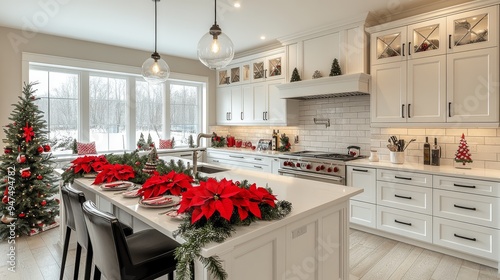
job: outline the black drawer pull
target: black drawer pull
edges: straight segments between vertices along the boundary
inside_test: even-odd
[[[405,118],[404,112],[405,110],[404,109],[405,105],[403,104],[402,103],[401,113],[401,117],[404,118]]]
[[[451,40],[452,42],[451,38],[452,40],[452,35],[449,35],[448,42],[449,40],[448,44],[449,42],[449,49],[452,49],[452,44]]]
[[[413,198],[409,196],[402,196],[395,194],[394,196],[398,198],[401,198],[410,200]]]
[[[180,157],[190,157],[193,155],[191,154],[181,154]]]
[[[404,58],[405,54],[405,50],[404,47],[405,49],[405,44],[402,44],[402,55]]]
[[[254,158],[254,160],[258,161],[262,161],[262,158]]]
[[[254,165],[254,168],[262,169],[263,167],[262,166],[258,166]]]
[[[368,170],[358,169],[353,169],[353,171],[362,172],[368,172]]]
[[[394,222],[405,225],[410,226],[412,226],[412,223],[403,222],[399,221],[396,219],[395,218]]]
[[[455,237],[471,241],[477,241],[476,238],[472,238],[466,237],[456,234],[454,234]]]
[[[467,207],[454,204],[454,207],[462,209],[476,211],[476,208],[474,207]]]
[[[237,156],[229,155],[229,157],[233,158],[244,159],[244,157],[242,156]]]
[[[213,159],[212,158],[212,162],[221,162],[219,160]]]
[[[395,176],[396,179],[411,180],[413,179],[411,178],[405,177]]]
[[[473,185],[472,186],[457,184],[454,183],[453,185],[456,187],[468,188],[472,188],[473,189],[477,187]]]

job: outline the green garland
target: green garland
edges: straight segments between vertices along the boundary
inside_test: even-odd
[[[226,139],[222,136],[213,136],[211,139],[211,147],[224,147],[226,144]]]
[[[250,216],[243,221],[240,220],[236,208],[231,217],[230,221],[224,220],[217,212],[209,220],[203,219],[191,224],[191,214],[185,216],[178,230],[173,233],[174,237],[181,235],[186,241],[177,248],[175,252],[175,257],[177,261],[176,272],[176,280],[188,280],[192,279],[193,264],[195,260],[199,260],[207,269],[213,279],[226,280],[228,276],[223,267],[219,256],[203,257],[200,252],[203,246],[212,242],[220,243],[230,237],[232,233],[236,231],[236,226],[247,226],[259,219],[254,216]],[[262,220],[268,221],[281,219],[288,215],[292,209],[292,204],[287,201],[284,200],[276,202],[276,207],[274,208],[266,204],[260,205]],[[239,185],[243,188],[247,188],[250,186],[246,180]],[[266,188],[271,194],[273,190]]]
[[[290,151],[291,147],[290,140],[289,142],[289,137],[284,134],[283,133],[280,137],[280,142],[281,144],[278,149],[279,151],[284,152]]]

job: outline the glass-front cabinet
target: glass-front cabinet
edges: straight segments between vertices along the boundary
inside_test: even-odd
[[[388,63],[403,60],[404,56],[403,52],[405,47],[406,35],[406,27],[401,28],[397,28],[372,34],[371,42],[375,42],[375,47],[372,47],[372,64],[384,63]]]
[[[453,52],[471,50],[481,48],[493,47],[498,45],[498,6],[494,6],[485,8],[463,13],[448,17],[447,25],[448,27],[448,36],[449,52]]]
[[[280,54],[279,55],[271,56],[256,60],[252,64],[252,72],[253,76],[252,78],[254,82],[262,81],[266,80],[275,79],[280,79],[284,77],[283,68],[284,55]]]
[[[230,73],[228,69],[223,69],[218,71],[218,86],[228,85],[230,82]]]

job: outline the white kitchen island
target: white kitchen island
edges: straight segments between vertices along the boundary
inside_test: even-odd
[[[325,280],[349,278],[348,232],[349,224],[349,198],[361,192],[362,189],[263,173],[243,170],[233,170],[206,175],[220,179],[225,178],[241,181],[245,179],[260,186],[271,188],[279,200],[286,200],[292,203],[293,211],[282,220],[272,221],[258,221],[249,226],[238,227],[235,233],[223,243],[214,243],[206,246],[201,250],[204,256],[218,255],[222,259],[224,267],[230,279],[244,280],[264,279],[318,279]],[[173,232],[178,228],[180,221],[164,215],[158,215],[163,209],[142,208],[138,203],[138,199],[123,198],[120,194],[116,195],[114,191],[102,191],[99,187],[92,185],[93,179],[80,178],[74,181],[74,187],[85,191],[88,199],[95,200],[100,208],[114,212],[124,223],[131,223],[135,231],[146,225],[156,229],[173,238]],[[196,279],[211,279],[202,265],[198,263],[195,266]],[[177,241],[184,242],[179,235]]]

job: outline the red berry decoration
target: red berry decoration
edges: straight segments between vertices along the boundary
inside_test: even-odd
[[[2,201],[4,204],[8,204],[9,200],[8,196],[4,196],[2,199]]]
[[[37,149],[38,154],[39,153],[43,153],[44,152],[44,148],[41,146],[40,145]]]
[[[37,175],[37,179],[40,180],[44,179],[43,178],[43,176],[41,175]]]
[[[17,216],[20,218],[25,218],[26,216],[27,215],[23,212],[22,212]]]
[[[50,145],[45,145],[43,146],[44,152],[49,152],[51,149]]]
[[[46,206],[47,203],[46,200],[42,200],[40,203],[41,206]]]

